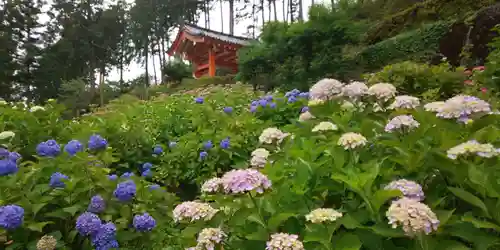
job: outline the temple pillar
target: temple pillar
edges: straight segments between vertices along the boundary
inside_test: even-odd
[[[214,77],[216,73],[216,65],[215,61],[216,58],[214,50],[212,46],[210,46],[209,49],[208,61],[209,65],[209,75],[210,77]]]

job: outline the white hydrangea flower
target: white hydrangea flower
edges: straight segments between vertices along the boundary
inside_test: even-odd
[[[301,113],[298,120],[301,122],[307,121],[311,119],[314,119],[315,118],[314,115],[312,115],[308,110],[307,112]]]
[[[265,166],[267,162],[267,158],[268,158],[270,154],[269,151],[263,148],[256,148],[251,154],[252,157],[250,161],[250,165],[253,167],[263,167]]]
[[[420,106],[420,102],[418,98],[416,97],[405,95],[400,95],[402,96],[397,96],[395,97],[395,101],[391,104],[389,105],[388,109],[414,109]]]
[[[409,236],[413,236],[417,234],[422,233],[428,234],[432,232],[437,230],[440,222],[434,212],[426,205],[422,203],[417,200],[404,197],[400,199],[393,202],[387,211],[386,215],[389,221],[393,228],[397,228],[398,226],[402,226],[403,231]]]
[[[457,159],[458,156],[463,155],[475,155],[486,158],[491,158],[500,155],[500,148],[495,148],[492,144],[486,143],[488,144],[481,144],[475,140],[471,140],[464,143],[462,143],[448,150],[447,153],[448,158],[453,159]]]
[[[277,233],[272,235],[271,234],[271,239],[266,244],[266,250],[304,250],[304,247],[302,242],[298,240],[298,235],[282,233]]]
[[[0,133],[0,140],[4,140],[9,139],[13,137],[15,137],[15,133],[11,131],[4,131]]]
[[[368,88],[365,83],[355,81],[347,85],[342,88],[342,96],[348,97],[349,99],[356,100],[367,94]]]
[[[221,179],[217,177],[215,177],[206,181],[202,184],[201,191],[205,193],[211,193],[219,191],[221,188]]]
[[[343,147],[347,150],[349,149],[353,149],[366,145],[367,141],[365,137],[360,134],[351,132],[347,132],[349,133],[344,133],[339,139],[337,144]]]
[[[309,91],[310,99],[313,100],[326,101],[331,99],[341,93],[343,85],[340,81],[333,79],[326,78],[319,81],[311,87]]]
[[[307,221],[317,224],[325,222],[333,222],[342,217],[342,213],[330,208],[320,208],[312,211],[308,214],[305,216]]]
[[[276,128],[272,127],[271,128],[267,128],[263,131],[259,137],[260,144],[261,143],[266,144],[271,144],[275,142],[281,143],[283,139],[287,137],[289,135],[288,133],[284,133],[280,130]]]
[[[315,126],[312,130],[312,132],[327,131],[336,130],[339,128],[336,125],[330,122],[320,122],[319,124]]]
[[[391,119],[385,127],[385,131],[388,132],[392,132],[398,130],[402,130],[409,131],[415,128],[419,128],[420,123],[414,119],[412,115],[400,115]]]
[[[431,112],[438,112],[439,108],[443,106],[445,102],[441,101],[438,101],[434,102],[428,103],[424,105],[424,110]]]
[[[397,92],[397,90],[395,86],[391,84],[387,83],[378,83],[373,85],[368,89],[367,94],[376,97],[376,99],[383,101],[387,101],[395,96]]]
[[[459,95],[446,100],[442,106],[438,108],[436,116],[446,119],[457,119],[461,121],[465,122],[469,120],[469,116],[473,115],[478,116],[491,112],[490,104],[476,97],[464,95]]]
[[[213,208],[207,203],[203,203],[195,201],[187,201],[189,202],[184,202],[176,206],[173,211],[173,218],[175,222],[183,221],[184,220],[188,220],[191,222],[197,221],[202,219],[206,221],[210,220],[219,210]]]
[[[214,250],[216,245],[221,243],[226,237],[227,235],[219,228],[205,228],[200,231],[200,232],[197,239],[197,245],[194,249],[199,249]]]
[[[343,101],[341,107],[341,109],[346,110],[351,110],[355,109],[355,105],[351,102],[347,101]]]

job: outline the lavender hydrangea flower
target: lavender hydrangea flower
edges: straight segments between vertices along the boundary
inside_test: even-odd
[[[419,201],[422,201],[425,197],[425,195],[422,188],[418,183],[404,179],[400,179],[400,180],[393,181],[383,188],[386,190],[400,190],[403,194],[405,197]]]
[[[255,113],[257,110],[257,106],[251,106],[250,108],[250,112],[253,113]]]
[[[268,103],[269,102],[265,99],[261,99],[260,101],[259,99],[259,105],[262,107],[266,107]]]
[[[89,212],[96,213],[100,213],[104,211],[106,206],[105,201],[100,195],[96,195],[92,197],[89,205],[87,209]]]
[[[294,96],[290,96],[287,101],[289,103],[293,103],[297,101],[297,98]]]
[[[15,162],[17,162],[17,160],[19,160],[22,156],[17,152],[10,152],[7,157],[8,160]]]
[[[200,152],[199,156],[200,160],[203,160],[207,158],[208,157],[208,153],[205,151],[201,151],[203,152]]]
[[[36,151],[39,156],[50,157],[55,157],[60,154],[61,149],[60,148],[59,144],[54,140],[48,140],[46,141],[41,143],[37,145],[36,150]]]
[[[275,107],[276,109],[276,103],[272,102],[269,104],[269,107],[274,109]]]
[[[3,229],[11,230],[15,229],[19,227],[23,224],[24,218],[24,210],[22,207],[15,205],[8,205],[4,206],[0,206],[0,227],[5,228]]]
[[[79,216],[76,221],[76,228],[79,233],[83,236],[87,236],[95,233],[98,231],[102,224],[100,219],[96,214],[89,212],[85,212]]]
[[[141,173],[141,176],[144,177],[151,177],[153,176],[153,172],[149,169],[147,169]]]
[[[119,248],[119,245],[116,239],[116,227],[113,223],[109,222],[101,225],[95,233],[91,235],[91,240],[92,246],[94,246],[96,250],[100,250],[117,249]]]
[[[254,169],[238,169],[236,170],[232,170],[226,173],[221,177],[221,181],[223,189],[226,193],[232,193],[234,194],[243,193],[254,190],[259,193],[261,193],[266,189],[271,188],[271,181],[264,175],[258,171]]]
[[[307,111],[309,111],[309,107],[308,106],[304,106],[303,108],[302,106],[301,113],[309,112]]]
[[[308,99],[309,97],[309,92],[301,92],[298,96],[301,98]]]
[[[213,146],[213,144],[211,140],[208,140],[203,146],[205,150],[208,150],[212,148]]]
[[[283,250],[287,249],[294,250],[304,250],[304,247],[302,242],[298,240],[298,235],[282,233],[278,233],[271,235],[271,239],[266,244],[266,250]]]
[[[419,127],[420,123],[414,119],[412,115],[400,115],[391,119],[385,127],[385,131],[387,132],[402,131],[410,131],[414,129]]]
[[[260,103],[259,102],[254,100],[254,101],[251,102],[251,106],[256,106]]]
[[[0,176],[4,176],[16,173],[18,170],[18,168],[16,162],[6,159],[2,160],[0,160]]]
[[[204,98],[202,97],[196,97],[195,99],[195,103],[199,104],[203,104],[204,102]]]
[[[108,175],[108,179],[113,181],[118,179],[118,176],[115,174],[110,174],[112,175]]]
[[[223,109],[224,113],[229,114],[233,112],[233,108],[231,107],[224,107]]]
[[[230,146],[230,140],[228,136],[227,138],[223,139],[220,143],[220,147],[223,149],[228,149]]]
[[[136,230],[140,232],[146,232],[150,231],[156,226],[156,222],[154,218],[147,213],[145,213],[141,215],[135,215],[133,219],[133,225]]]
[[[131,172],[126,172],[122,174],[121,177],[122,178],[127,179],[135,175]]]
[[[119,200],[123,202],[126,202],[131,200],[135,195],[137,190],[136,185],[132,180],[130,180],[119,183],[114,191],[114,196]]]
[[[155,155],[159,155],[163,153],[163,149],[161,145],[156,145],[153,149],[153,154]]]
[[[0,147],[0,157],[8,157],[9,153],[10,153],[7,149],[3,148]]]
[[[403,232],[404,230],[407,235],[412,236],[421,233],[429,234],[433,231],[437,231],[440,222],[434,212],[426,205],[414,199],[404,197],[398,200],[393,201],[386,213],[388,219],[393,228],[400,226],[402,226]]]
[[[108,143],[106,139],[103,138],[99,135],[92,135],[89,140],[88,143],[88,148],[91,150],[98,150],[106,148]]]
[[[59,172],[56,172],[52,174],[50,178],[49,186],[53,188],[64,188],[65,186],[65,182],[64,184],[63,180],[68,180],[69,178],[69,177]]]
[[[153,166],[153,164],[149,162],[147,162],[143,164],[142,167],[143,170],[148,170],[152,168]]]
[[[65,145],[64,150],[66,152],[70,155],[72,156],[79,152],[83,151],[83,146],[81,142],[77,140],[71,140]]]

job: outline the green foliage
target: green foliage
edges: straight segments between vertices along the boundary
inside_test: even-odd
[[[164,64],[162,71],[164,75],[164,81],[169,82],[179,83],[185,78],[191,78],[192,76],[192,71],[191,66],[187,64],[180,60],[169,61],[165,66]]]
[[[435,66],[407,61],[386,66],[379,72],[367,76],[368,82],[372,83],[387,82],[396,86],[399,90],[400,94],[413,95],[421,97],[426,100],[442,100],[447,99],[463,91],[465,86],[464,81],[466,77],[463,73],[463,68],[451,69],[451,66],[445,63]]]

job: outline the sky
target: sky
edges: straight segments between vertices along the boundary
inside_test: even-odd
[[[228,33],[229,29],[229,6],[227,2],[224,2],[222,8],[224,16],[224,22],[221,22],[221,12],[220,3],[216,2],[210,12],[210,29],[217,31]],[[145,70],[143,65],[136,62],[132,62],[124,73],[124,79],[125,81],[133,79],[145,73]],[[243,36],[247,31],[247,27],[253,23],[250,17],[248,20],[242,20],[235,24],[234,35]],[[116,69],[112,69],[107,78],[108,81],[115,81],[119,80],[119,71]],[[307,19],[307,14],[311,4],[311,0],[303,0],[304,8],[304,18]],[[278,19],[282,19],[283,14],[282,7],[282,1],[277,1],[277,9]],[[160,75],[158,55],[154,58],[156,67],[157,79],[161,79]],[[198,26],[204,27],[204,17],[202,13],[199,19]],[[153,81],[153,72],[154,72],[152,64],[150,63],[148,69]],[[235,10],[243,7],[243,3],[235,3]],[[261,25],[261,14],[258,14],[259,18],[258,24]],[[175,39],[176,33],[171,34],[171,40]],[[268,9],[265,9],[265,17],[268,18]],[[315,3],[319,3],[324,2],[316,0]],[[259,33],[256,30],[256,35]],[[131,2],[134,0],[128,0]]]

